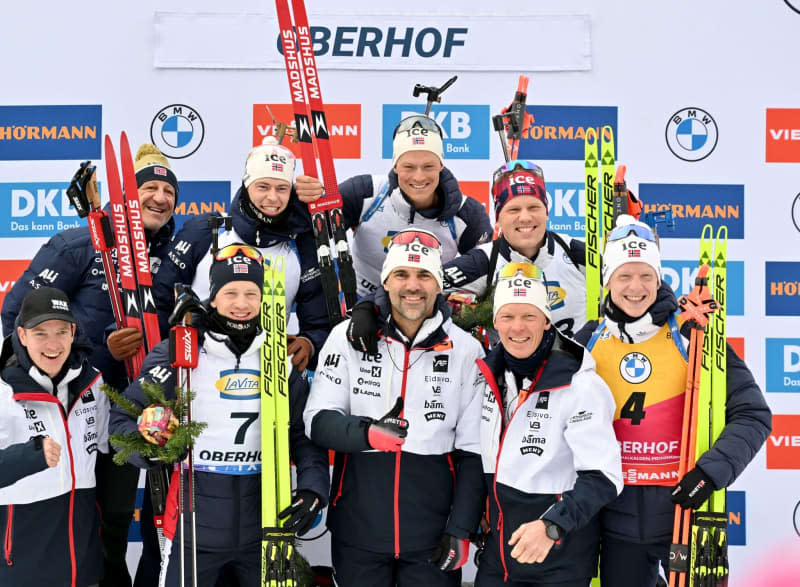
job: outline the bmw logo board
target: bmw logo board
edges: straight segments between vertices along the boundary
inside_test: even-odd
[[[676,112],[670,117],[666,127],[665,135],[668,147],[675,156],[685,161],[699,161],[709,156],[716,146],[718,138],[718,129],[715,121],[709,113],[702,109],[695,107],[687,107]]]
[[[201,146],[204,136],[204,125],[202,119],[195,109],[183,104],[172,104],[161,109],[154,117],[151,124],[150,132],[151,140],[161,151],[166,156],[173,159],[186,158],[195,152]]]

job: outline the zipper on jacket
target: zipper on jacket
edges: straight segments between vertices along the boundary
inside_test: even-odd
[[[335,506],[337,505],[338,501],[342,494],[343,482],[347,464],[348,453],[344,453],[343,460],[342,469],[340,474],[337,492],[333,500],[332,505]]]
[[[453,490],[455,494],[457,482],[456,472],[451,453],[448,453],[446,456],[449,468],[453,481]]]
[[[393,498],[394,522],[394,555],[395,559],[399,559],[400,553],[400,538],[399,525],[400,521],[399,508],[400,467],[402,450],[398,450],[395,455],[394,495]],[[407,377],[409,366],[410,350],[403,344],[404,352],[404,360],[403,375],[401,387],[401,396],[405,405],[405,396]],[[404,413],[404,407],[398,417],[402,418]]]
[[[12,566],[14,563],[12,557],[13,531],[13,505],[9,504],[7,507],[7,520],[4,538],[4,555],[7,566]]]

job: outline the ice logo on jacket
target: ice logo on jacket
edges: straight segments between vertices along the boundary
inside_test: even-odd
[[[236,370],[231,369],[220,371],[220,376],[214,386],[219,390],[221,399],[241,400],[258,399],[260,396],[259,384],[260,380],[260,371],[249,369],[242,369]]]

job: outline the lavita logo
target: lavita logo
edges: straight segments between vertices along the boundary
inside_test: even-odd
[[[39,182],[37,183],[0,183],[0,190],[0,231],[0,237],[48,237],[67,229],[85,225],[85,221],[79,219],[76,211],[71,205],[66,193],[68,183],[58,182]]]
[[[489,122],[490,114],[488,105],[439,105],[432,108],[430,115],[439,125],[443,133],[443,147],[445,159],[489,159]],[[383,104],[382,158],[391,160],[393,153],[393,139],[394,129],[401,120],[407,117],[424,113],[424,106],[417,104]]]
[[[766,392],[788,392],[800,393],[800,338],[766,338]]]

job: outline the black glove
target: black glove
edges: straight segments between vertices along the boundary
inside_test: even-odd
[[[403,444],[408,433],[408,428],[409,424],[407,420],[398,416],[403,409],[403,398],[399,396],[393,408],[379,420],[371,422],[366,429],[366,435],[367,443],[371,448],[386,452],[396,452],[400,451]]]
[[[288,518],[283,524],[283,529],[293,532],[298,536],[304,535],[312,528],[317,515],[321,508],[321,498],[313,491],[305,489],[301,489],[295,492],[292,504],[279,513],[278,517],[282,519],[288,516]]]
[[[459,569],[467,562],[469,550],[469,539],[465,538],[461,539],[444,532],[439,543],[429,561],[443,571],[451,571]]]
[[[686,474],[673,489],[671,495],[671,501],[676,504],[680,505],[683,509],[696,509],[700,507],[716,489],[712,481],[699,467],[695,467]]]
[[[353,349],[360,352],[365,352],[373,355],[377,353],[378,333],[378,329],[376,317],[377,313],[376,308],[373,302],[368,300],[364,300],[356,304],[351,311],[351,319],[347,329],[347,337],[350,344]]]

